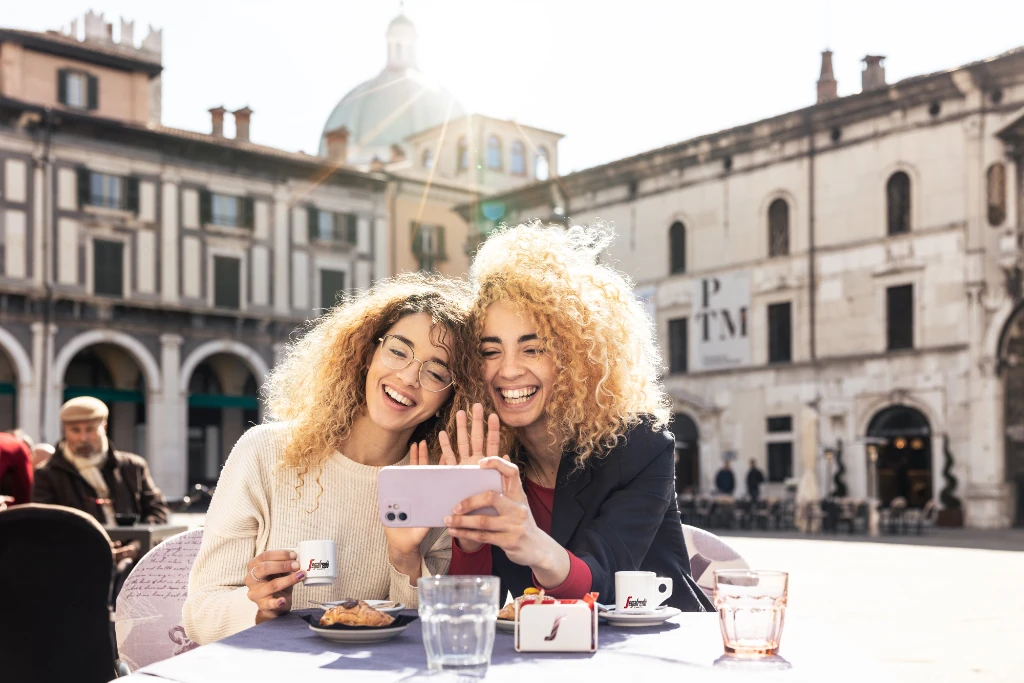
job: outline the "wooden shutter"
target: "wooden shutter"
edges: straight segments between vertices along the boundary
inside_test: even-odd
[[[423,254],[423,243],[422,234],[417,223],[412,221],[411,226],[411,245],[414,256],[421,257]]]
[[[319,237],[319,210],[311,205],[307,207],[307,227],[309,240],[312,241]]]
[[[68,74],[71,72],[67,69],[59,69],[57,73],[58,79],[58,101],[62,104],[67,105],[67,88]]]
[[[326,309],[334,306],[337,302],[339,295],[343,294],[345,290],[345,271],[321,270],[320,275],[321,296],[320,301],[320,308]]]
[[[348,243],[352,245],[356,245],[358,240],[358,216],[354,214],[347,214],[345,218],[346,220],[346,236],[345,238]]]
[[[93,288],[96,295],[123,297],[123,274],[124,264],[123,259],[124,245],[120,242],[95,239],[93,243]]]
[[[254,226],[254,199],[250,197],[238,198],[241,206],[241,226],[252,229]]]
[[[240,259],[228,257],[214,256],[214,307],[240,309]]]
[[[129,176],[124,178],[125,190],[125,209],[135,214],[139,214],[139,179],[134,176]]]
[[[87,168],[81,167],[76,168],[77,184],[78,207],[80,210],[85,206],[91,204],[91,173]]]
[[[87,75],[87,81],[88,93],[87,106],[89,110],[94,110],[98,108],[98,80],[95,76]]]
[[[210,192],[206,190],[201,190],[199,197],[199,215],[200,224],[204,225],[212,223],[212,196]]]
[[[447,256],[446,254],[445,229],[443,226],[437,226],[434,228],[435,232],[435,254],[439,260],[445,260]]]

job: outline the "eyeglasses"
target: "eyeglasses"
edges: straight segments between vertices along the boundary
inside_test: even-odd
[[[421,361],[415,357],[412,349],[405,341],[393,335],[386,335],[379,339],[381,346],[381,358],[385,365],[394,370],[403,370],[415,361],[420,363],[419,376],[419,382],[424,389],[433,393],[441,392],[454,385],[454,379],[450,369],[438,361]]]

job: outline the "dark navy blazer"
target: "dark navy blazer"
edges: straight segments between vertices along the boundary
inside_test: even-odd
[[[632,429],[606,454],[588,458],[583,468],[577,468],[572,451],[563,455],[557,475],[552,516],[551,536],[588,565],[593,575],[592,590],[599,593],[599,602],[615,605],[614,576],[617,571],[650,571],[673,580],[673,595],[666,603],[685,611],[714,611],[712,604],[690,576],[689,560],[681,525],[675,490],[674,438],[668,430],[653,431],[650,419],[645,419]],[[531,568],[511,562],[500,548],[492,545],[492,570],[502,581],[501,596],[510,591],[515,598],[533,584]]]

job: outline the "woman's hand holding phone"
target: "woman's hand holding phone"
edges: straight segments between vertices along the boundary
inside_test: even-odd
[[[421,545],[429,531],[427,527],[395,527],[383,526],[388,545],[389,560],[396,570],[410,577],[410,584],[415,586],[421,571],[422,560]],[[409,453],[409,465],[430,465],[426,440],[411,445]]]

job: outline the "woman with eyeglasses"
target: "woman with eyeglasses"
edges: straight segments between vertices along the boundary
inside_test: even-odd
[[[482,405],[474,405],[471,430],[464,414],[457,415],[459,461],[499,470],[503,476],[503,494],[484,493],[461,502],[446,522],[454,542],[451,574],[495,574],[502,578],[501,594],[522,595],[527,587],[543,588],[555,598],[578,598],[594,590],[603,602],[616,605],[614,574],[618,571],[650,571],[673,580],[673,593],[666,604],[691,612],[713,608],[692,578],[675,495],[673,437],[666,429],[670,402],[659,379],[661,362],[650,321],[626,278],[598,258],[611,242],[611,233],[599,228],[574,227],[564,230],[529,224],[494,232],[480,248],[470,272],[477,292],[471,314],[481,358],[479,398],[492,409],[485,438]],[[442,463],[451,464],[457,460],[446,433],[441,433]],[[484,507],[495,507],[498,516],[466,514]]]
[[[270,421],[249,430],[239,439],[222,471],[207,517],[202,544],[191,574],[183,615],[187,636],[203,645],[290,611],[320,602],[349,598],[393,600],[416,606],[418,577],[447,572],[451,543],[444,529],[395,529],[382,527],[377,513],[377,473],[385,465],[428,463],[427,444],[442,426],[454,422],[451,408],[461,380],[470,375],[472,339],[466,321],[469,299],[464,285],[446,279],[408,274],[377,283],[368,291],[326,312],[300,339],[289,346],[263,387]],[[294,548],[303,540],[335,540],[338,572],[333,585],[305,586]]]

